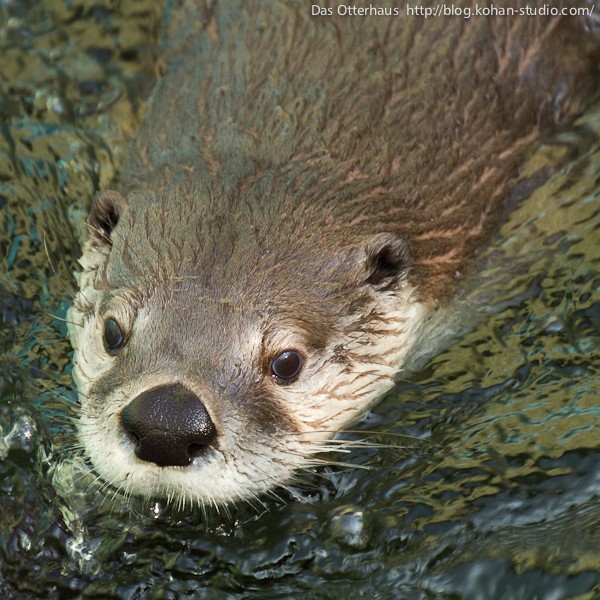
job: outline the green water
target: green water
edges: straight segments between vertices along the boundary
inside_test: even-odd
[[[151,501],[126,502],[101,485],[75,451],[76,396],[71,387],[64,315],[75,286],[73,279],[81,218],[95,189],[106,186],[118,170],[127,137],[137,128],[153,79],[161,3],[123,2],[116,11],[109,2],[0,2],[0,250],[0,562],[0,598],[345,598],[596,598],[600,596],[600,417],[598,361],[600,342],[599,205],[596,181],[600,173],[600,152],[592,142],[588,153],[571,162],[513,214],[481,261],[481,271],[458,301],[456,310],[473,326],[418,371],[407,376],[348,437],[358,442],[356,450],[338,458],[354,466],[326,468],[303,475],[294,495],[283,492],[260,505],[232,507],[222,514],[183,514]],[[600,130],[600,110],[585,118],[588,129]],[[527,168],[538,169],[550,153],[543,149]]]

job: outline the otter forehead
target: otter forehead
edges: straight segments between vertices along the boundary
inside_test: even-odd
[[[254,311],[264,315],[275,306],[277,314],[326,313],[351,303],[354,299],[349,294],[356,290],[362,249],[373,235],[361,232],[359,227],[341,227],[336,233],[334,217],[327,211],[308,209],[302,203],[291,201],[284,192],[260,195],[250,192],[240,198],[238,189],[226,191],[228,196],[238,195],[236,205],[215,198],[209,181],[206,185],[188,182],[187,186],[172,184],[157,190],[134,190],[125,198],[119,197],[119,219],[111,234],[111,251],[103,272],[109,289],[137,287],[142,294],[149,295],[158,289],[163,298],[170,293],[181,309],[186,304],[210,307],[211,300],[239,310]],[[334,304],[331,300],[337,295],[343,295],[348,302]],[[324,238],[319,232],[325,226],[328,222],[331,235]]]

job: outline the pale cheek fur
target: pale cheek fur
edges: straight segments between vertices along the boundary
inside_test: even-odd
[[[303,430],[310,434],[306,439],[308,453],[313,453],[308,445],[331,437],[356,420],[384,394],[393,387],[395,375],[402,366],[405,358],[414,343],[417,331],[429,312],[425,305],[410,300],[411,293],[407,290],[399,303],[397,297],[390,297],[388,306],[384,304],[376,307],[385,313],[386,320],[377,324],[378,334],[358,331],[336,339],[330,344],[331,348],[342,347],[348,351],[342,362],[326,356],[314,374],[296,386],[287,386],[281,389],[282,403],[290,408]]]
[[[80,262],[86,269],[80,276],[80,284],[82,291],[77,295],[74,305],[68,310],[67,317],[68,327],[71,343],[74,349],[74,366],[73,375],[79,391],[80,397],[85,403],[91,384],[110,370],[111,361],[104,350],[101,340],[98,321],[95,317],[102,295],[92,284],[98,259],[94,253],[86,251]]]

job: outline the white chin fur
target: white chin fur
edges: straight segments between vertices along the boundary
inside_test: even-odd
[[[116,419],[111,419],[99,427],[95,420],[82,418],[80,424],[80,437],[85,446],[86,453],[91,457],[95,468],[104,481],[126,495],[134,494],[152,498],[164,498],[182,508],[207,505],[219,506],[237,501],[254,499],[267,490],[289,480],[295,466],[293,454],[286,465],[281,464],[268,448],[261,452],[248,452],[243,456],[228,457],[218,449],[211,449],[188,467],[160,467],[155,464],[143,461],[136,457],[132,446],[122,439]]]

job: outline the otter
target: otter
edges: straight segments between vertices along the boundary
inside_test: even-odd
[[[89,236],[81,259],[80,290],[69,313],[75,379],[80,399],[79,437],[96,471],[107,483],[128,494],[157,497],[204,506],[249,500],[290,481],[298,471],[317,463],[332,437],[356,420],[391,388],[409,353],[453,294],[472,257],[496,225],[521,162],[541,135],[573,120],[594,99],[597,88],[598,41],[592,25],[580,16],[449,17],[337,15],[335,7],[314,16],[308,3],[284,1],[229,2],[201,9],[182,28],[171,27],[171,60],[166,74],[156,86],[148,113],[125,158],[118,190],[98,193],[88,218]],[[564,3],[555,12],[568,14],[575,4]]]

